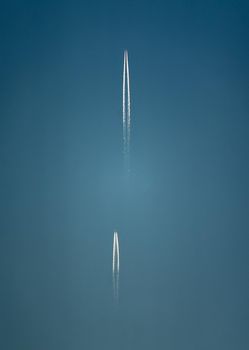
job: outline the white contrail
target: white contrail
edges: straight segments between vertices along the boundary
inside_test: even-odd
[[[116,231],[116,244],[117,258],[117,272],[119,272],[119,267],[120,263],[119,258],[119,246],[118,235]]]
[[[112,264],[113,282],[113,286],[114,298],[117,299],[118,299],[119,289],[119,269],[120,265],[119,256],[119,248],[118,233],[116,232],[114,232],[113,243],[113,260]]]
[[[125,89],[126,83],[126,56],[124,52],[124,57],[123,74],[123,149],[124,157],[126,157],[126,122],[126,103],[126,87]]]
[[[115,257],[116,245],[116,241],[115,236],[116,238],[116,232],[114,232],[113,243],[113,259],[112,263],[113,261],[112,266],[113,274],[115,270]]]
[[[130,130],[131,122],[130,105],[130,86],[129,71],[128,54],[127,50],[126,52],[126,64],[127,82],[127,138],[128,154],[129,156],[130,146]]]
[[[125,167],[129,169],[130,138],[131,118],[131,113],[130,92],[130,86],[129,69],[128,56],[128,52],[129,51],[125,50],[124,55],[123,76],[123,150],[125,163]]]
[[[113,266],[113,272],[119,272],[120,261],[119,260],[119,248],[118,233],[116,232],[114,232],[113,243],[113,263],[112,268]]]

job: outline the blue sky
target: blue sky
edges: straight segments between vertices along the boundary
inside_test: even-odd
[[[247,1],[125,1],[44,1],[40,3],[33,1],[2,1],[0,5],[0,158],[1,258],[3,335],[0,344],[3,349],[208,349],[247,349],[249,344],[248,331],[248,248],[249,144],[248,138],[249,42],[249,6]],[[122,81],[123,53],[126,48],[129,52],[131,91],[131,175],[128,183],[124,180],[122,146]],[[112,281],[112,242],[114,229],[119,232],[120,256],[120,298],[118,306],[113,300]]]

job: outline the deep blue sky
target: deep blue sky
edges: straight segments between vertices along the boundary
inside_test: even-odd
[[[249,254],[249,162],[249,5],[248,1],[70,1],[0,1],[0,219],[1,325],[0,348],[33,350],[120,349],[190,349],[245,350],[249,348]],[[123,174],[122,143],[122,71],[124,48],[129,50],[132,110],[131,151],[131,175],[128,183]],[[118,306],[113,299],[111,268],[113,230],[119,231],[121,253],[120,298]]]

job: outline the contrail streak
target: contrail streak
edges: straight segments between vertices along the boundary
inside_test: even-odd
[[[130,145],[130,139],[131,119],[131,113],[130,92],[130,88],[129,67],[128,57],[128,53],[127,49],[124,53],[123,77],[123,149],[125,165],[126,170],[130,171],[129,170]]]
[[[126,91],[125,87],[126,83],[126,56],[124,52],[124,57],[123,74],[123,149],[124,157],[126,158],[126,123],[126,110],[125,101]]]
[[[127,116],[127,139],[128,153],[129,155],[130,145],[130,127],[131,123],[130,106],[130,86],[129,71],[128,54],[127,50],[126,53],[126,63],[127,81]]]
[[[114,232],[113,241],[113,258],[112,265],[113,283],[113,287],[114,297],[117,301],[118,300],[119,290],[119,269],[120,265],[119,256],[119,248],[118,233],[116,232]]]
[[[113,243],[113,272],[119,272],[120,261],[119,260],[119,248],[118,233],[116,232],[114,232]]]

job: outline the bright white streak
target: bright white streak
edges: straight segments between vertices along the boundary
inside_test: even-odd
[[[119,259],[119,247],[118,236],[117,232],[114,232],[113,245],[113,262],[112,266],[113,268],[113,272],[119,272],[119,268],[120,264]]]
[[[113,244],[113,265],[112,263],[113,270],[113,274],[115,270],[115,233],[114,231]]]
[[[127,82],[127,117],[127,143],[128,153],[129,155],[130,145],[130,127],[131,123],[130,106],[130,86],[129,71],[128,54],[127,50],[126,53],[126,64]]]
[[[123,151],[124,155],[125,169],[129,171],[129,163],[130,143],[130,139],[131,119],[131,114],[130,109],[131,111],[130,94],[130,88],[129,69],[128,56],[128,52],[126,49],[124,52],[123,79]]]
[[[119,274],[119,263],[120,265],[119,256],[119,246],[118,235],[116,231],[116,244],[117,258],[117,271]]]
[[[114,298],[118,300],[119,288],[119,268],[120,264],[119,259],[119,247],[118,236],[117,232],[114,232],[113,243],[113,262],[112,266],[113,278],[113,284]]]
[[[125,104],[126,90],[125,85],[126,87],[126,51],[124,54],[123,77],[123,147],[124,157],[126,157],[126,108]]]

